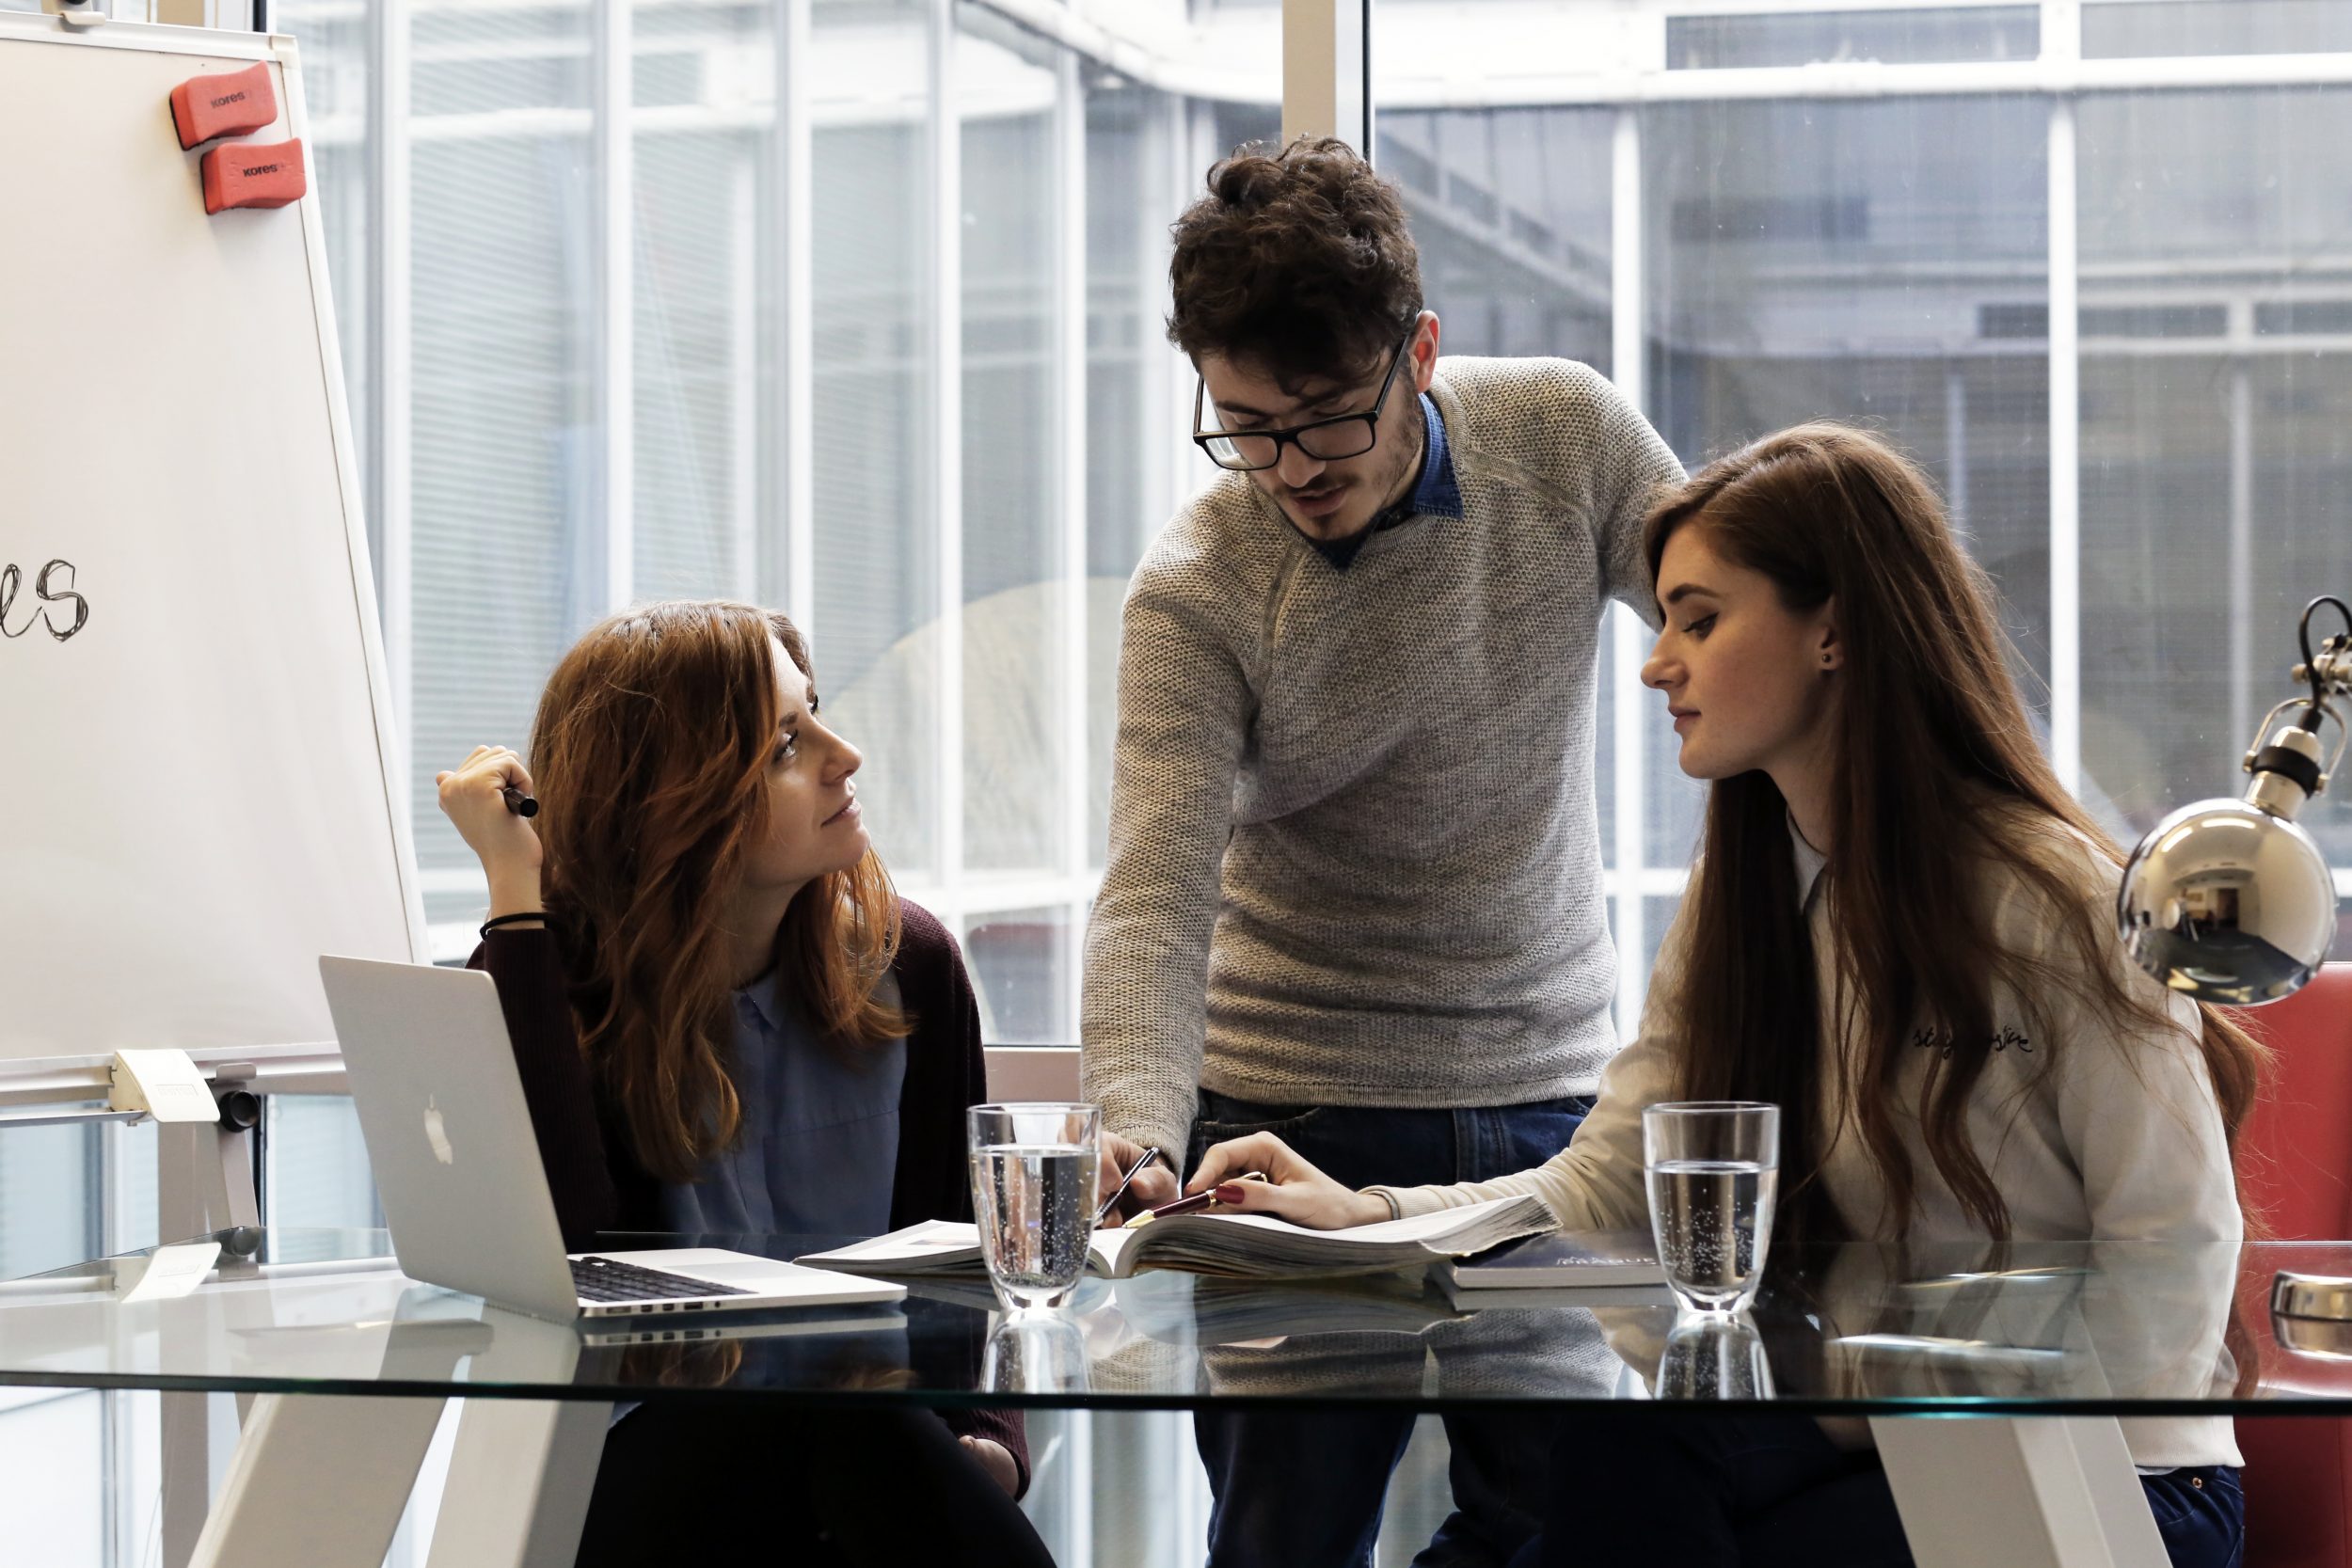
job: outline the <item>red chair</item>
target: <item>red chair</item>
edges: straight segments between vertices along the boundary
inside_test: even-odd
[[[2240,1175],[2249,1202],[2258,1207],[2271,1237],[2282,1241],[2352,1240],[2352,963],[2335,963],[2290,999],[2235,1016],[2273,1050],[2268,1082],[2239,1139]],[[2352,1421],[2321,1418],[2267,1418],[2238,1420],[2236,1435],[2246,1462],[2248,1536],[2245,1568],[2344,1568],[2352,1563]],[[2250,1313],[2266,1313],[2266,1302],[2256,1288],[2244,1305]]]

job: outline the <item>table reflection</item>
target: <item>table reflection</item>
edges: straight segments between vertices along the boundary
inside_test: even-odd
[[[923,1279],[896,1306],[568,1324],[543,1323],[406,1280],[368,1248],[381,1234],[249,1232],[170,1254],[102,1261],[0,1286],[0,1380],[57,1386],[179,1378],[224,1387],[420,1386],[658,1398],[669,1390],[786,1397],[871,1389],[913,1402],[1197,1404],[1204,1400],[1408,1405],[1603,1401],[1639,1394],[1876,1409],[2093,1406],[2156,1401],[2175,1415],[2260,1398],[2352,1402],[2349,1364],[2278,1341],[2265,1300],[2278,1268],[2352,1274],[2352,1247],[2113,1243],[1931,1250],[1850,1245],[1778,1259],[1746,1323],[1762,1348],[1695,1335],[1665,1364],[1678,1323],[1671,1306],[1581,1308],[1558,1298],[1461,1311],[1418,1276],[1273,1283],[1152,1272],[1116,1282],[1089,1278],[1052,1323],[1000,1339],[1008,1322],[984,1279]],[[789,1257],[834,1238],[691,1238]]]

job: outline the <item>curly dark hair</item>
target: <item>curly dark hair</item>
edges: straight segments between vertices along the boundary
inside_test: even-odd
[[[1168,339],[1197,362],[1204,352],[1248,360],[1292,392],[1309,380],[1363,373],[1379,364],[1423,306],[1419,263],[1397,187],[1337,138],[1301,136],[1279,150],[1269,143],[1248,143],[1208,171],[1208,191],[1175,222]]]

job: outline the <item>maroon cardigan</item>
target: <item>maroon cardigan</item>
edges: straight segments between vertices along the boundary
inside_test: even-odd
[[[622,1133],[619,1108],[607,1101],[580,1046],[567,977],[550,929],[509,927],[493,930],[469,958],[469,967],[487,970],[496,983],[543,1163],[567,1247],[583,1249],[597,1232],[662,1230],[659,1180],[638,1164]],[[929,1219],[969,1221],[973,1216],[962,1112],[986,1099],[985,1062],[976,999],[955,941],[929,911],[901,899],[902,940],[892,969],[913,1026],[908,1038],[890,1221],[893,1229]],[[1018,1411],[956,1410],[941,1416],[957,1433],[993,1438],[1012,1452],[1025,1493],[1030,1471],[1023,1421]]]

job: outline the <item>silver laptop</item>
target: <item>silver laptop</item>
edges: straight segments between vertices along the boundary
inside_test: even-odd
[[[319,965],[363,1135],[401,1268],[410,1278],[476,1295],[503,1307],[555,1321],[899,1301],[905,1287],[718,1249],[630,1250],[567,1257],[493,980],[485,973],[326,956]]]

